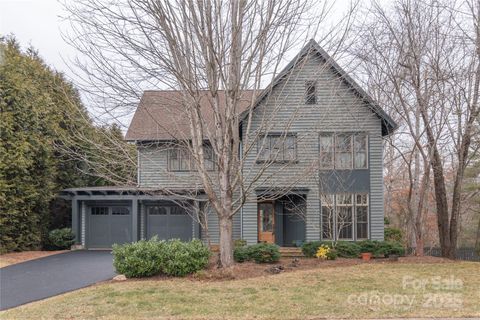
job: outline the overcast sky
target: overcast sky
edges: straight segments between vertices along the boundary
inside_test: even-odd
[[[4,36],[10,34],[14,34],[24,48],[31,45],[39,51],[40,55],[49,65],[58,70],[68,74],[68,68],[62,59],[68,59],[74,56],[74,50],[67,45],[62,39],[60,29],[66,27],[60,16],[64,15],[62,5],[56,0],[0,0],[0,35]]]

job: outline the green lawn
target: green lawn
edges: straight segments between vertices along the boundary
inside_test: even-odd
[[[453,316],[459,317],[480,316],[480,264],[471,262],[420,264],[401,263],[389,264],[364,264],[352,266],[323,268],[223,282],[204,282],[189,279],[153,280],[106,283],[10,310],[0,313],[0,319],[83,319],[87,318],[118,319],[143,318],[194,319],[234,319],[245,318],[268,319],[294,319],[344,317],[342,318]],[[408,286],[403,288],[403,280],[408,281]]]

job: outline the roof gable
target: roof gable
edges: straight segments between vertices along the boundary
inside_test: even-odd
[[[354,93],[358,95],[381,120],[382,124],[382,135],[385,136],[391,134],[398,126],[395,122],[375,101],[353,78],[349,76],[343,68],[341,68],[327,52],[321,48],[319,44],[312,38],[307,44],[290,62],[273,80],[268,87],[263,90],[256,100],[254,108],[263,101],[284,78],[288,76],[293,69],[302,63],[303,58],[309,54],[315,53],[319,55],[325,62],[339,77],[343,81],[354,90]],[[247,115],[248,110],[245,110],[243,117]]]

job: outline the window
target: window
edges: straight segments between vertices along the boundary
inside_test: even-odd
[[[176,147],[172,147],[168,153],[168,165],[169,171],[193,171],[196,169],[194,161],[191,155],[189,150],[185,148]],[[214,157],[213,150],[211,146],[204,146],[204,150],[205,168],[208,170],[214,170]]]
[[[306,81],[305,86],[305,104],[316,104],[316,82],[314,81]]]
[[[212,147],[205,147],[204,150],[205,168],[207,170],[213,171],[215,166],[214,160],[214,156]]]
[[[327,240],[357,240],[368,239],[369,216],[368,199],[368,194],[364,193],[360,194],[347,194],[325,195],[321,195],[321,225],[322,239]]]
[[[91,214],[94,215],[108,215],[108,207],[92,207],[91,210]]]
[[[175,206],[170,208],[170,214],[173,215],[186,215],[187,213],[185,209],[179,206]]]
[[[333,169],[334,167],[334,148],[333,141],[334,137],[333,134],[321,134],[320,137],[320,168],[325,169]]]
[[[319,140],[319,157],[320,169],[337,169],[341,170],[350,169],[368,169],[368,135],[365,133],[320,133]]]
[[[352,136],[349,134],[337,134],[335,138],[335,169],[352,169]]]
[[[148,214],[151,215],[166,215],[167,213],[166,209],[165,207],[157,206],[148,206]]]
[[[355,169],[366,169],[367,167],[367,135],[364,133],[359,133],[354,135],[354,157],[355,161],[354,165]]]
[[[350,194],[341,194],[336,196],[336,222],[337,226],[336,230],[338,235],[338,239],[345,240],[353,240],[353,196]]]
[[[357,194],[356,197],[356,239],[368,239],[368,194]]]
[[[258,161],[288,162],[296,160],[296,135],[292,134],[270,134],[268,135],[259,137],[257,144]]]
[[[334,240],[334,195],[322,195],[321,200],[322,225],[322,239],[327,240]]]
[[[130,211],[128,207],[112,207],[112,215],[129,215],[130,213]]]

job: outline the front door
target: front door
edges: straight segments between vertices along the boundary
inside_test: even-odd
[[[258,204],[258,242],[275,243],[274,229],[275,225],[274,224],[274,202],[262,202]]]

